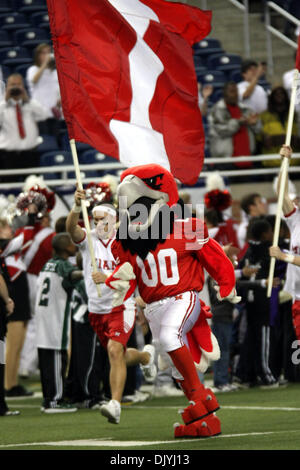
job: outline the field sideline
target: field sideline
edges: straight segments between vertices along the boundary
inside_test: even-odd
[[[8,399],[10,409],[20,409],[21,416],[0,418],[0,450],[105,450],[164,450],[169,451],[184,450],[300,450],[300,384],[296,383],[280,389],[264,390],[256,388],[217,395],[222,409],[217,412],[222,421],[222,433],[219,437],[197,440],[190,439],[182,440],[174,440],[172,425],[176,422],[182,422],[177,410],[186,406],[185,398],[154,398],[145,402],[122,407],[121,425],[109,424],[99,411],[80,410],[75,413],[58,415],[43,415],[40,410],[41,398]]]

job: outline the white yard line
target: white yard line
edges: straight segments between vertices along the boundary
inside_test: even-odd
[[[245,405],[237,406],[233,406],[225,405],[220,407],[220,409],[238,410],[245,410],[276,411],[300,411],[300,407],[272,407],[254,406],[256,405],[250,406],[243,406]],[[137,409],[139,410],[143,409],[147,410],[156,409],[162,409],[162,406],[155,406],[135,405],[129,406],[125,404],[124,409],[128,409],[133,410]],[[16,403],[15,405],[10,404],[11,408],[37,409],[41,407],[41,405],[21,404]],[[164,409],[175,409],[180,410],[180,405],[177,406],[163,406]]]
[[[107,437],[105,440],[98,439],[76,440],[54,441],[27,443],[20,443],[4,445],[0,445],[0,448],[20,447],[31,446],[43,446],[66,447],[77,447],[81,446],[86,447],[112,447],[118,449],[121,447],[141,447],[153,445],[172,444],[180,442],[196,442],[194,441],[201,442],[201,439],[182,439],[159,441],[118,441]],[[226,434],[214,437],[216,438],[213,439],[257,436],[264,436],[278,434],[300,433],[300,430],[265,432],[256,432],[232,434]],[[204,438],[202,442],[208,442]]]

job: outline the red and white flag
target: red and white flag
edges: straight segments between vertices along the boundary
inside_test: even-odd
[[[174,176],[184,183],[195,184],[202,168],[204,153],[204,134],[198,102],[197,82],[194,66],[192,45],[207,36],[211,28],[211,12],[178,3],[171,3],[164,0],[69,0],[60,1],[47,0],[52,37],[61,92],[63,110],[70,138],[89,144],[98,150],[119,160],[127,167],[151,163],[160,164],[172,172]]]

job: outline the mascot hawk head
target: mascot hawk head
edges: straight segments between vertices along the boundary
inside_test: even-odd
[[[126,223],[128,230],[128,237],[121,240],[123,247],[133,252],[137,253],[144,258],[151,249],[154,249],[157,244],[165,239],[165,236],[160,236],[153,239],[151,232],[151,226],[159,218],[162,208],[175,206],[179,199],[178,191],[176,181],[170,172],[163,167],[157,164],[149,164],[129,168],[121,174],[121,180],[117,192],[118,196],[121,225]],[[142,234],[140,238],[132,235],[138,233]],[[171,223],[169,234],[172,230],[173,226]]]

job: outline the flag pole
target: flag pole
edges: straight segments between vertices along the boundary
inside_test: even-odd
[[[273,239],[273,246],[278,246],[281,219],[281,215],[284,196],[286,181],[287,176],[289,167],[289,159],[286,157],[284,157],[281,164],[280,174],[281,174],[279,191],[275,223]],[[294,71],[292,88],[290,102],[288,121],[286,137],[285,141],[285,145],[290,146],[291,138],[294,116],[296,97],[298,79],[299,73],[296,68]],[[268,281],[267,292],[267,298],[271,297],[272,287],[274,275],[276,257],[271,257],[270,264]]]
[[[92,241],[91,234],[90,224],[88,216],[87,208],[84,200],[81,200],[81,206],[83,218],[87,236],[88,246],[92,264],[93,272],[98,272],[97,268],[95,256],[94,249]],[[76,144],[74,139],[70,139],[70,144],[76,176],[77,184],[79,190],[83,190],[83,188],[80,171],[77,153]],[[97,294],[98,292],[98,297],[101,297],[101,291],[100,284],[96,284]]]

